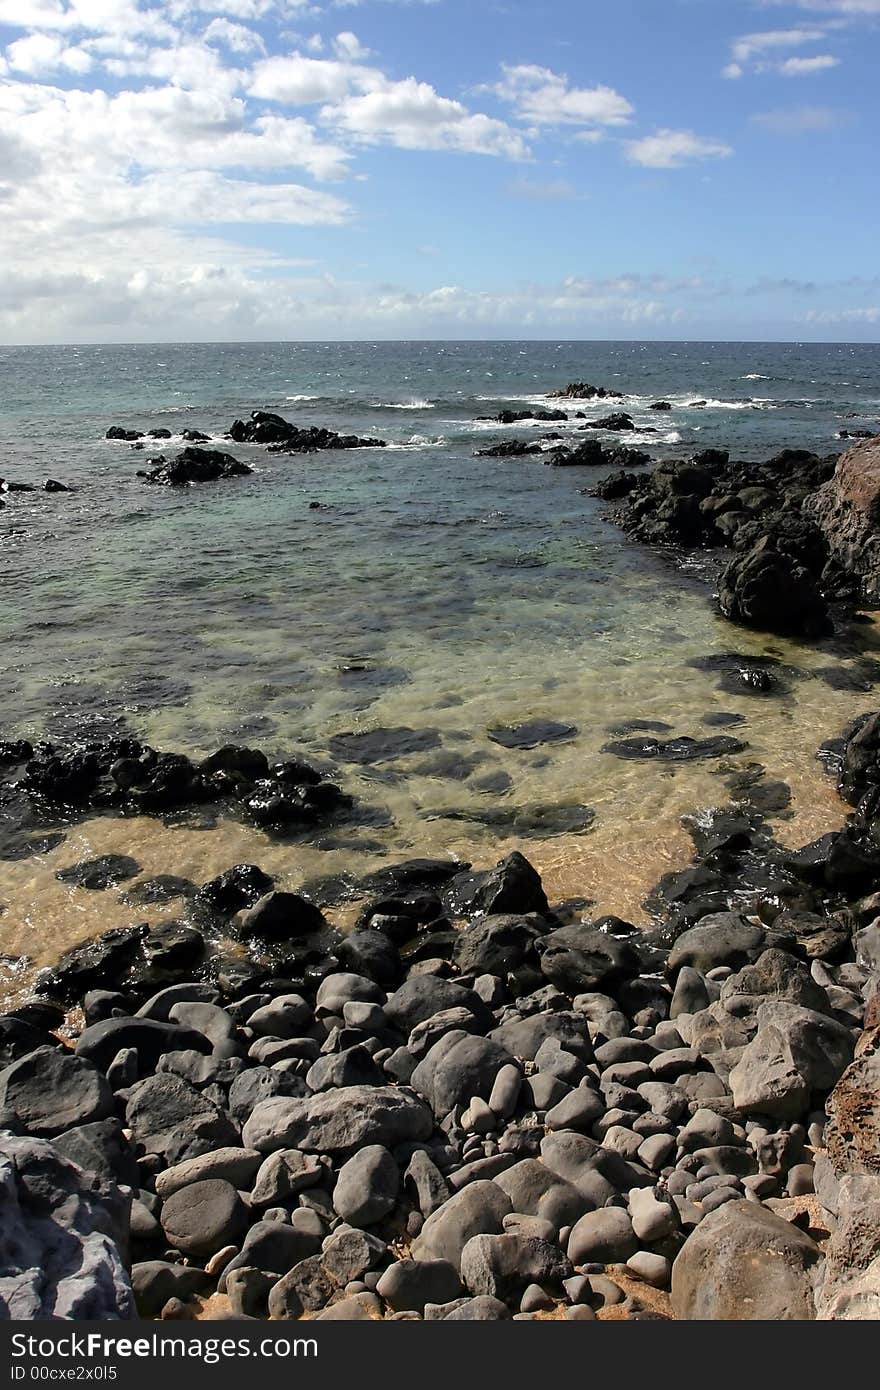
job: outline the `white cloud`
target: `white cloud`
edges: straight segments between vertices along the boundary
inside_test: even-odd
[[[338,33],[333,41],[333,48],[339,58],[348,61],[361,61],[371,56],[370,50],[362,45],[356,35],[349,31]]]
[[[68,46],[55,34],[33,34],[11,43],[5,52],[10,70],[32,76],[52,73],[62,69],[78,74],[85,74],[92,66],[92,57],[80,46]]]
[[[629,101],[613,89],[604,85],[588,88],[571,87],[565,75],[558,74],[547,68],[533,65],[502,65],[502,81],[489,89],[513,107],[518,118],[538,126],[581,125],[617,126],[627,123],[634,113]]]
[[[253,97],[295,105],[319,104],[340,101],[353,89],[364,90],[384,80],[381,73],[374,69],[361,68],[348,62],[306,57],[297,52],[288,56],[272,56],[254,66],[249,90]]]
[[[731,147],[717,140],[699,136],[689,131],[679,131],[668,129],[660,129],[652,135],[626,142],[626,154],[629,161],[647,168],[668,169],[680,168],[691,162],[709,159],[729,157],[733,152]]]
[[[748,34],[736,40],[732,46],[732,59],[739,63],[747,63],[757,56],[767,52],[782,48],[786,49],[820,41],[825,38],[825,30],[814,28],[796,28],[792,29],[767,31]]]
[[[261,37],[257,32],[246,26],[218,16],[211,21],[204,32],[203,38],[206,43],[214,43],[224,46],[232,52],[242,54],[265,51],[265,46]]]
[[[824,54],[811,57],[790,57],[779,65],[778,70],[783,76],[792,77],[809,76],[835,67],[839,65],[840,60],[832,55]]]
[[[528,149],[522,137],[503,122],[479,113],[471,113],[461,102],[440,96],[430,84],[408,78],[397,82],[383,81],[379,87],[362,95],[352,95],[322,110],[322,118],[340,132],[361,143],[370,144],[388,143],[401,148],[415,150],[444,150],[500,156],[516,160],[528,157]]]

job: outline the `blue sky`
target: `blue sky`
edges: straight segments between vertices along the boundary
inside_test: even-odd
[[[615,0],[432,0],[0,0],[0,340],[10,342],[368,337],[707,338],[877,341],[880,337],[877,188],[879,0]]]

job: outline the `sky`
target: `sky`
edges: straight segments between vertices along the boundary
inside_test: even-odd
[[[6,343],[335,339],[523,338],[880,341],[880,198],[878,192],[880,0],[457,0],[0,0],[0,341]]]

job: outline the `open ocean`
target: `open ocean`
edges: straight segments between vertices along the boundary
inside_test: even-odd
[[[747,717],[736,733],[750,744],[734,770],[758,763],[793,789],[788,833],[793,843],[842,820],[842,810],[814,755],[817,744],[873,701],[869,691],[836,689],[826,673],[858,662],[858,653],[762,638],[718,618],[703,585],[622,536],[579,489],[593,485],[597,469],[547,469],[539,456],[503,461],[472,456],[493,439],[575,429],[581,422],[500,427],[477,417],[546,402],[545,392],[582,379],[625,392],[626,400],[568,403],[593,418],[624,408],[641,428],[618,439],[667,458],[714,445],[756,459],[790,446],[826,453],[844,448],[837,431],[875,426],[880,418],[880,347],[868,345],[446,342],[25,347],[0,349],[0,475],[12,481],[61,480],[71,494],[14,494],[0,513],[0,733],[34,738],[129,729],[164,747],[195,753],[237,740],[280,754],[296,751],[330,769],[370,812],[344,836],[282,844],[237,823],[182,826],[101,817],[71,826],[66,843],[45,856],[0,864],[0,950],[49,959],[65,944],[131,919],[112,894],[66,889],[53,878],[56,868],[110,849],[134,854],[145,870],[203,879],[241,859],[258,862],[292,886],[342,872],[365,873],[389,856],[450,852],[486,865],[516,845],[543,871],[551,895],[585,894],[605,910],[638,915],[640,897],[663,871],[690,858],[680,815],[724,802],[726,765],[625,763],[601,751],[611,728],[632,719],[667,722],[677,734],[706,735],[705,716],[727,710]],[[202,429],[216,439],[254,408],[389,441],[390,448],[286,457],[248,446],[220,445],[256,468],[252,476],[184,490],[148,488],[134,475],[150,453],[175,451],[179,438],[142,451],[103,438],[108,427]],[[371,770],[329,755],[330,739],[343,731],[401,727],[433,731],[434,753],[404,753]],[[719,690],[719,674],[690,663],[729,652],[775,656],[793,672],[783,695],[763,700]],[[578,729],[572,741],[527,752],[501,748],[486,737],[489,727],[534,717],[563,721]],[[662,415],[647,408],[661,397],[674,406]]]

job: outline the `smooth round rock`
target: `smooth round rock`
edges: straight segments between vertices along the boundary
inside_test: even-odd
[[[225,1246],[239,1243],[249,1224],[248,1212],[237,1190],[225,1179],[207,1179],[176,1190],[164,1203],[161,1215],[162,1228],[170,1244],[185,1255],[209,1257]]]

